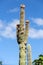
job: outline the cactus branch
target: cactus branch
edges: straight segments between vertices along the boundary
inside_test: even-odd
[[[30,43],[27,48],[27,65],[32,65],[32,55]]]

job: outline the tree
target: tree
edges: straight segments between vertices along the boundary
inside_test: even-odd
[[[0,61],[0,65],[2,65],[2,61]]]
[[[43,65],[43,55],[41,54],[40,54],[38,59],[37,59],[33,61],[33,65]]]

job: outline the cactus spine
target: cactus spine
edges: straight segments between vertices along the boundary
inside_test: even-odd
[[[27,65],[32,65],[32,55],[30,43],[27,48]]]
[[[20,24],[17,24],[17,41],[19,45],[19,52],[20,50],[19,55],[19,65],[26,65],[26,46],[28,35],[28,25],[29,21],[27,19],[26,22],[26,27],[24,29],[24,25],[25,19],[24,20],[25,12],[24,11],[25,5],[21,5],[20,10]]]

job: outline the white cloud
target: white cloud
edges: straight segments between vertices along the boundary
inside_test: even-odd
[[[3,30],[2,36],[6,38],[10,38],[13,39],[16,37],[16,33],[12,31],[9,31],[5,30],[4,32]]]
[[[43,25],[43,19],[41,18],[32,18],[32,21],[38,25]]]
[[[16,26],[19,22],[19,20],[15,20],[17,19],[14,20],[10,23],[7,24],[7,26],[3,24],[4,27],[3,30],[0,30],[0,38],[2,35],[2,37],[14,39],[16,36]],[[3,23],[3,21],[0,22]]]
[[[13,8],[8,11],[6,11],[10,13],[17,12],[20,10],[18,8]]]
[[[32,38],[43,38],[43,29],[35,30],[37,29],[31,28],[30,27],[29,33],[29,37]]]
[[[13,22],[8,23],[6,27],[5,23],[1,20],[0,21],[0,37],[11,38],[12,39],[16,38],[16,26],[19,22],[19,20],[18,19],[14,19],[14,20],[11,21]],[[30,28],[29,33],[29,37],[34,39],[34,38],[38,39],[36,38],[40,39],[38,38],[43,38],[43,29],[39,29],[39,30],[32,28]]]
[[[9,26],[16,29],[16,25],[19,24],[19,20],[16,19],[12,21],[13,22],[9,24]]]

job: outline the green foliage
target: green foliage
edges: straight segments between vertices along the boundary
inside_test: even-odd
[[[43,60],[43,55],[40,54],[39,57],[39,59]]]
[[[2,65],[2,61],[0,61],[0,65]]]
[[[40,54],[38,59],[36,59],[33,61],[33,65],[43,65],[43,55],[41,54]]]

